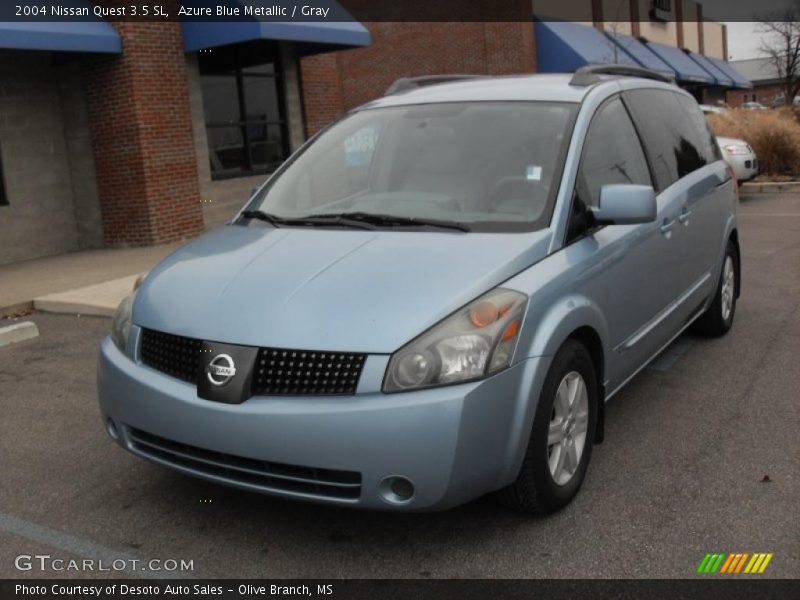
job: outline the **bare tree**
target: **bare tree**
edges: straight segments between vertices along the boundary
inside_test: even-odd
[[[609,49],[612,55],[611,62],[618,65],[620,53],[618,42],[622,33],[622,25],[626,22],[621,20],[624,16],[628,16],[630,7],[629,0],[618,0],[614,10],[613,21],[604,21],[604,30],[609,36]],[[623,8],[627,8],[628,12],[623,15]],[[629,20],[627,23],[630,24]]]
[[[759,24],[758,30],[762,35],[760,52],[769,59],[774,67],[783,87],[785,101],[789,106],[800,91],[800,2],[796,2],[793,7],[785,10],[768,13],[758,20]]]

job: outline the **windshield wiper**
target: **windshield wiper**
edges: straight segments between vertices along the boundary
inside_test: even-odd
[[[373,230],[374,227],[365,222],[352,221],[352,222],[340,218],[336,215],[313,215],[308,217],[292,218],[286,218],[259,210],[247,210],[240,213],[244,218],[261,220],[270,224],[277,228],[284,226],[327,226],[350,227],[361,229]]]
[[[461,223],[427,218],[400,216],[362,212],[346,212],[342,213],[324,213],[305,216],[304,220],[315,220],[332,219],[344,223],[366,223],[377,226],[394,227],[430,227],[455,230],[469,233],[470,228]]]
[[[246,210],[241,213],[242,217],[249,219],[255,219],[263,221],[273,225],[273,226],[278,227],[285,223],[285,219],[282,218],[275,215],[258,210]]]

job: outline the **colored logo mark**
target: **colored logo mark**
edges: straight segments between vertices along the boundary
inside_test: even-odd
[[[702,574],[763,574],[767,566],[773,557],[773,553],[707,553],[698,567],[696,572]]]

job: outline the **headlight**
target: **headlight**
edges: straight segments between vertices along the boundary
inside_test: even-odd
[[[506,368],[509,364],[517,342],[527,297],[519,292],[498,288],[482,296],[454,313],[393,354],[388,365],[383,387],[384,392],[397,392],[467,381],[482,378]]]
[[[749,154],[749,150],[746,146],[740,145],[726,145],[724,148],[727,153],[731,155],[744,155]]]
[[[117,347],[124,353],[126,348],[131,326],[132,309],[135,296],[135,292],[122,300],[118,307],[113,319],[111,329],[111,337]]]

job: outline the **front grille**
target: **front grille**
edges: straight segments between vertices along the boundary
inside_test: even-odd
[[[191,383],[196,383],[199,375],[201,341],[194,339],[147,329],[142,329],[142,336],[140,354],[143,363],[164,373]]]
[[[366,358],[363,354],[305,351],[260,348],[257,357],[252,382],[252,390],[254,394],[265,395],[315,395],[354,394]]]
[[[361,474],[357,472],[289,465],[236,456],[200,448],[166,439],[132,428],[127,429],[132,450],[145,457],[194,471],[199,474],[213,477],[229,483],[240,484],[266,491],[283,491],[321,497],[354,500],[361,496]]]
[[[365,354],[270,348],[259,348],[254,367],[251,388],[252,395],[350,395],[355,393],[366,358]],[[191,383],[197,383],[201,364],[200,352],[203,341],[147,329],[142,329],[140,355],[143,363],[164,373]]]

